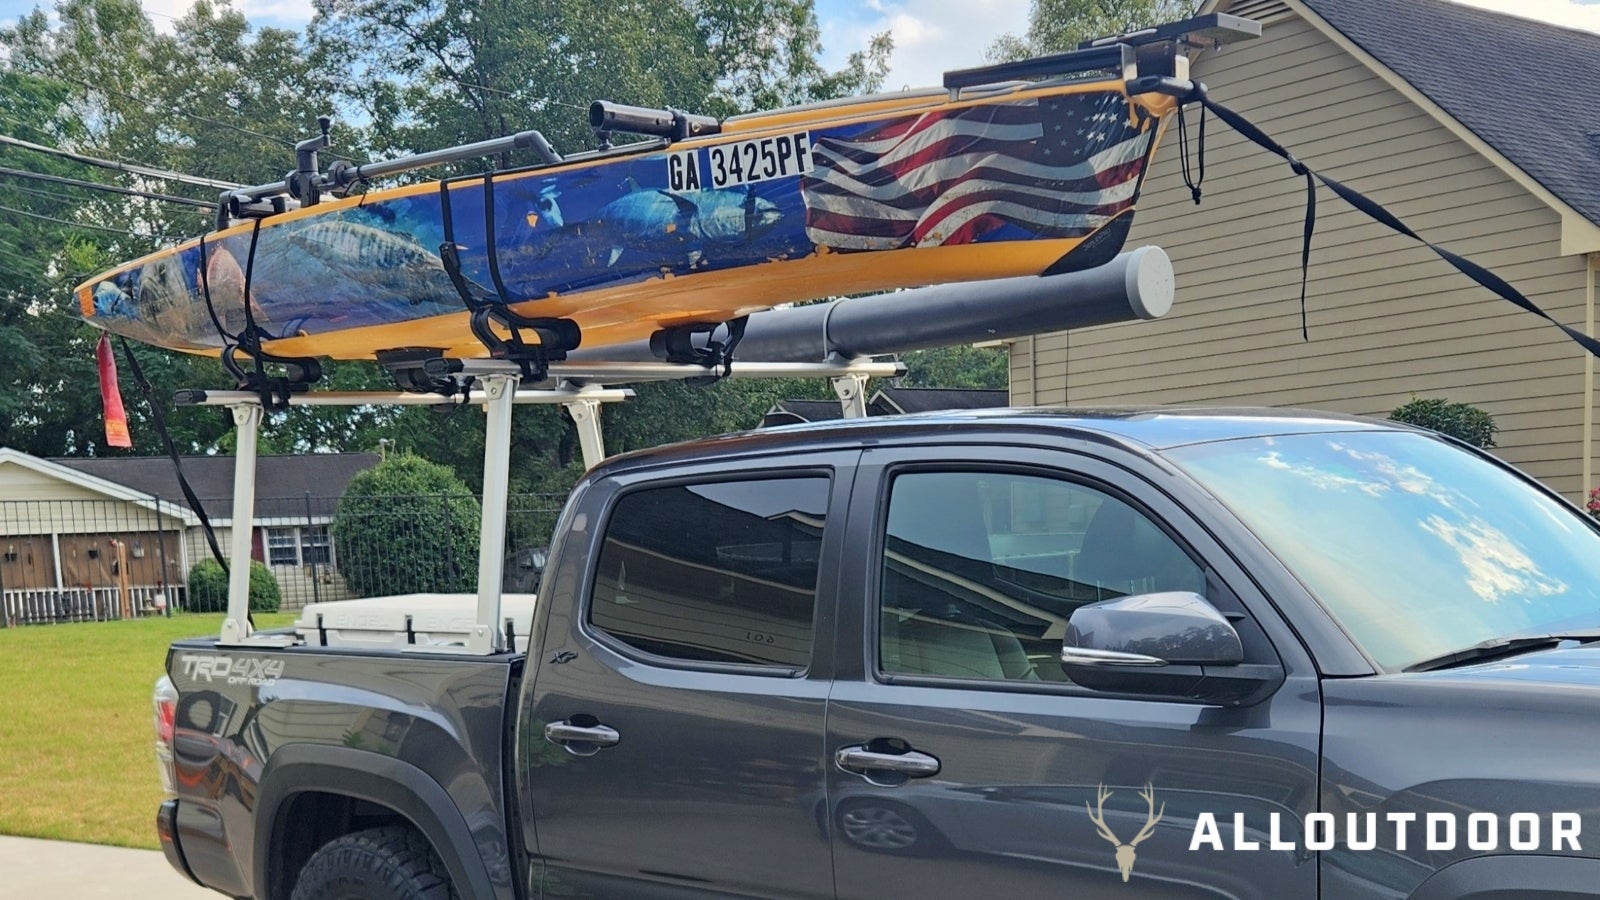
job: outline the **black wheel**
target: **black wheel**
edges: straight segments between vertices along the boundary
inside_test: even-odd
[[[292,900],[458,900],[442,862],[425,838],[414,830],[402,827],[385,827],[350,834],[329,842],[314,853],[301,871],[292,894]]]

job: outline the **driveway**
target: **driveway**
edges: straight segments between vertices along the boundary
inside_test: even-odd
[[[221,895],[193,884],[173,870],[160,852],[2,836],[0,840],[0,900],[101,900],[218,900]]]

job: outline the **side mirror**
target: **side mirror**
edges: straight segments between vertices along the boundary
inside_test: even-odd
[[[1264,698],[1283,681],[1283,672],[1277,665],[1245,664],[1242,640],[1233,625],[1199,595],[1189,592],[1167,592],[1127,596],[1079,607],[1070,617],[1062,652],[1062,668],[1073,682],[1093,690],[1129,694],[1192,699],[1223,705],[1246,705]]]

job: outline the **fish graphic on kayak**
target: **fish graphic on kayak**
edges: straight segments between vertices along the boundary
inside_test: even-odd
[[[313,318],[343,302],[402,306],[425,316],[460,310],[461,299],[438,253],[409,235],[342,218],[306,220],[304,225],[285,226],[263,235],[254,263],[252,294],[293,312],[285,318]],[[492,293],[469,281],[468,288],[480,299],[492,299]]]
[[[662,189],[634,190],[603,207],[596,219],[599,231],[611,240],[607,265],[615,267],[624,256],[636,253],[664,261],[668,265],[696,266],[716,249],[751,243],[772,231],[784,214],[776,204],[755,194],[754,190],[705,190],[676,192]]]

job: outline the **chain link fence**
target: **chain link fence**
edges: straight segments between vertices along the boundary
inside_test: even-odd
[[[0,500],[0,626],[130,618],[190,610],[188,575],[194,565],[212,556],[197,515],[182,502],[142,497],[131,499]],[[481,497],[418,495],[362,499],[339,514],[339,498],[307,495],[296,498],[259,498],[251,534],[251,558],[265,564],[280,586],[283,609],[361,596],[438,591],[476,591]],[[531,593],[543,568],[551,531],[566,497],[554,494],[521,494],[509,496],[503,589]],[[224,556],[232,552],[231,501],[203,500]]]

